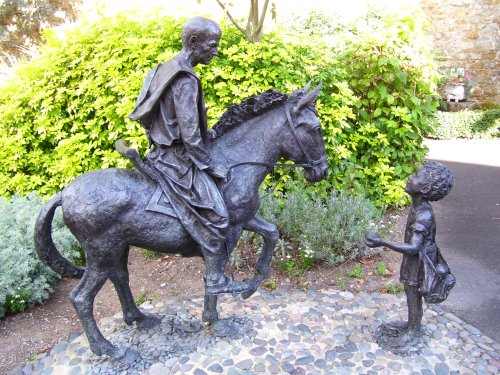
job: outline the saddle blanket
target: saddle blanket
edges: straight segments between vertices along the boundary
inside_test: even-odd
[[[173,209],[169,199],[167,195],[163,191],[160,185],[157,185],[156,190],[149,202],[146,208],[147,211],[159,212],[160,213],[177,218],[177,215]]]

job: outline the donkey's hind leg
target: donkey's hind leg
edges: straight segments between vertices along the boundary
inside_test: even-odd
[[[141,328],[147,329],[159,324],[161,319],[154,315],[142,312],[140,310],[137,306],[133,298],[129,283],[129,275],[127,263],[128,263],[129,247],[127,246],[113,272],[110,276],[110,278],[113,283],[118,295],[122,307],[124,322],[130,326],[134,321],[138,323],[138,327]]]
[[[257,262],[256,273],[253,279],[249,283],[251,286],[248,291],[242,293],[242,298],[246,299],[253,295],[261,283],[267,276],[269,272],[273,254],[276,244],[279,238],[279,233],[275,225],[266,221],[256,214],[244,227],[244,229],[261,235],[264,240],[263,246]]]
[[[114,360],[122,361],[131,363],[139,357],[138,353],[127,349],[123,350],[116,347],[103,336],[98,327],[93,315],[93,306],[95,297],[111,273],[111,267],[99,267],[87,258],[87,267],[83,276],[79,283],[71,293],[70,297],[72,303],[76,310],[88,340],[92,352],[97,355],[101,355],[105,354],[109,356]]]

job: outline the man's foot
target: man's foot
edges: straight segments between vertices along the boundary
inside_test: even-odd
[[[214,284],[209,283],[205,279],[205,289],[206,295],[234,294],[238,294],[247,291],[250,287],[245,281],[241,282],[229,279],[224,276],[221,282]]]

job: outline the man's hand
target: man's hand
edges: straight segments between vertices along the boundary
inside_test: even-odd
[[[214,129],[210,129],[207,131],[207,135],[210,140],[213,140],[217,138],[217,133]]]
[[[378,234],[375,232],[372,231],[368,233],[369,234],[365,237],[364,241],[367,246],[371,248],[376,247],[378,247],[382,245],[382,241]]]
[[[224,179],[227,177],[229,170],[224,166],[220,164],[216,164],[206,169],[207,173],[214,177],[222,179]]]

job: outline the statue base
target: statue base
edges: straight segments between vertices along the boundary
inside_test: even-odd
[[[399,321],[392,321],[394,322],[383,323],[377,327],[375,334],[375,340],[380,347],[397,355],[406,356],[416,355],[420,354],[423,347],[426,343],[429,335],[425,328],[422,327],[417,330],[407,328],[407,322]]]

